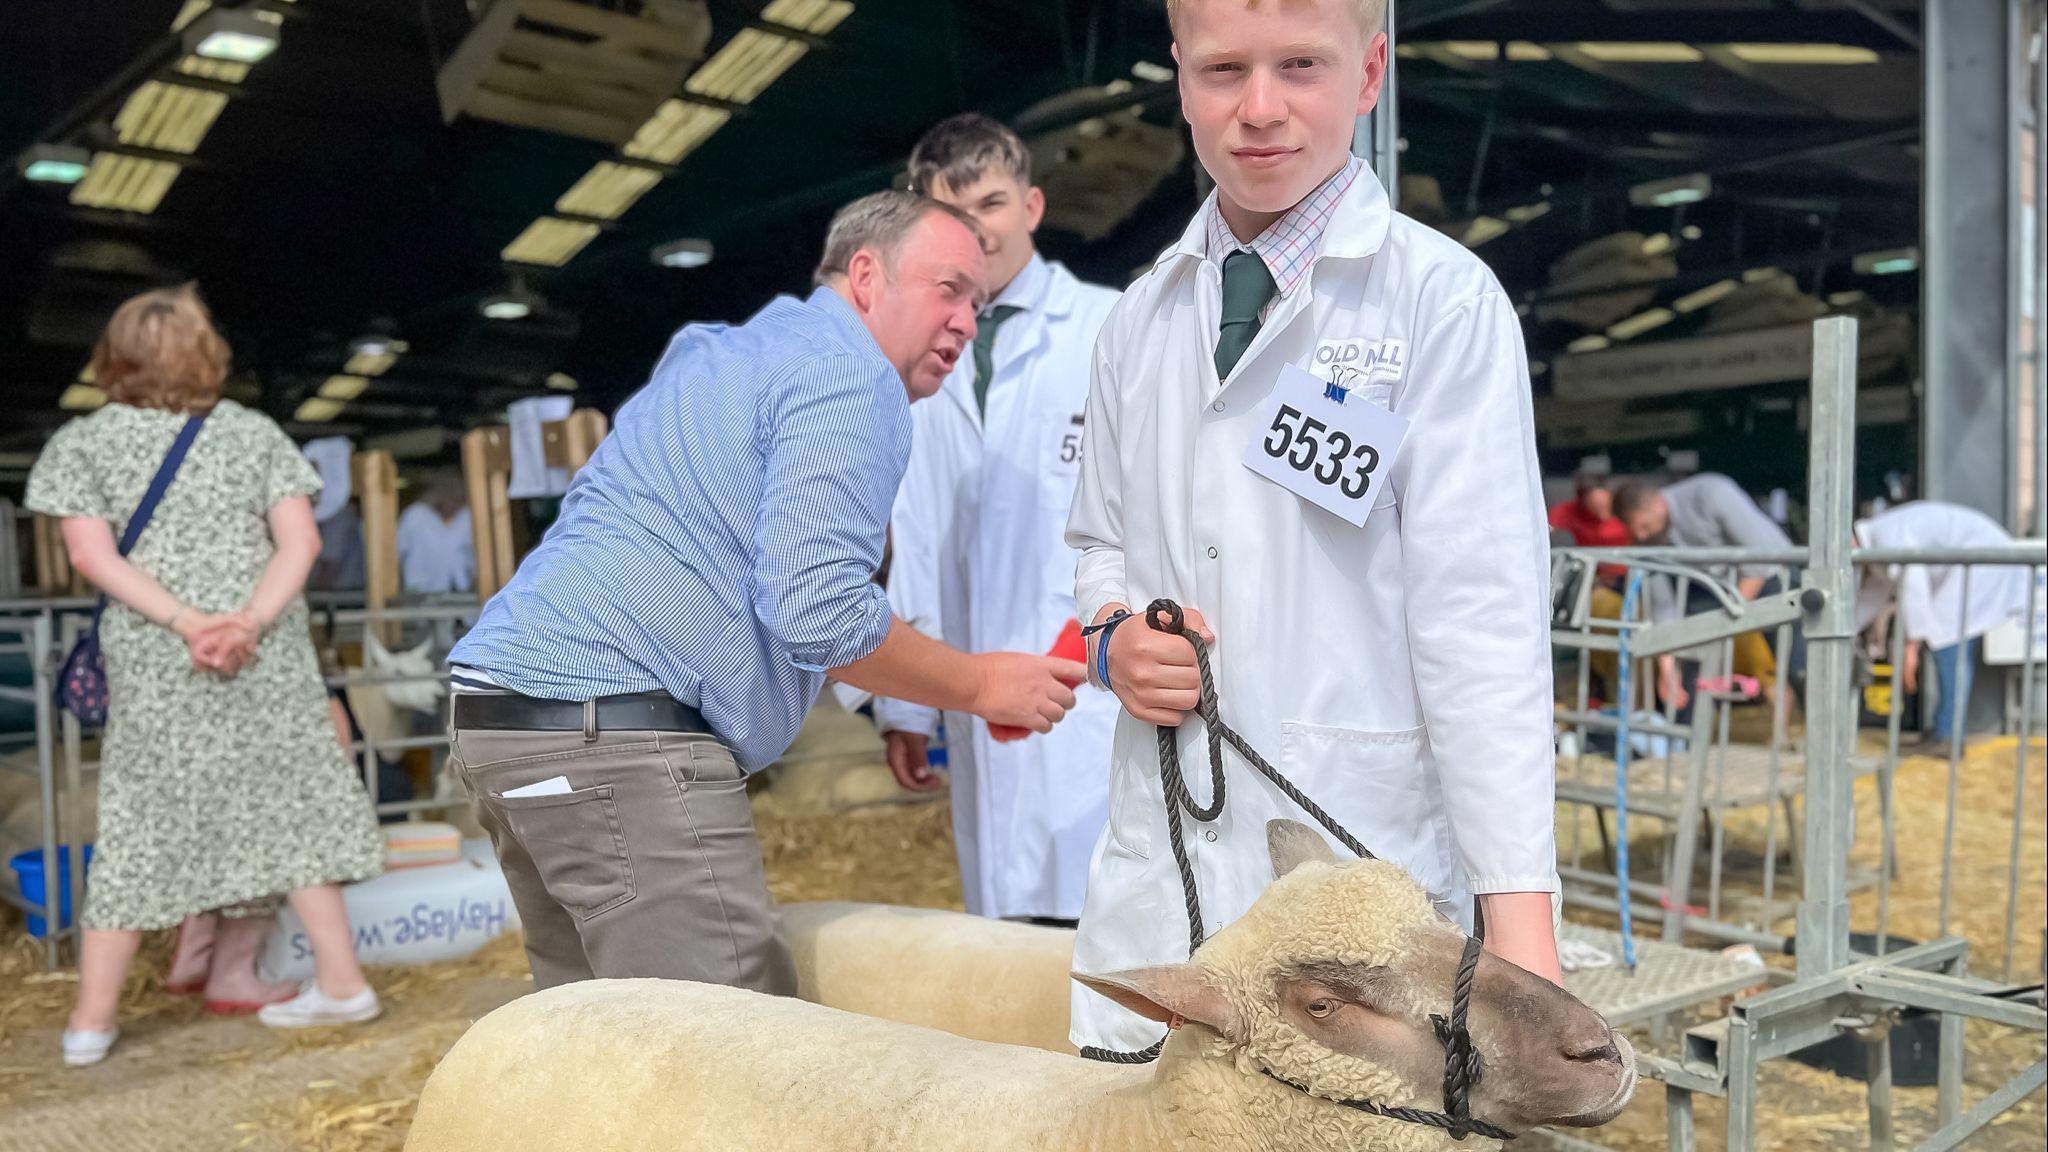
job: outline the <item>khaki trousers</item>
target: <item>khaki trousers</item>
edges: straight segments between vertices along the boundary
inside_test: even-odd
[[[650,977],[700,981],[789,996],[796,989],[793,964],[768,892],[745,782],[730,752],[709,735],[645,731],[604,731],[587,741],[582,731],[516,731],[456,728],[451,756],[494,845],[523,925],[531,970],[538,989],[585,979]],[[566,777],[570,790],[564,794],[507,798],[504,794],[557,776]]]

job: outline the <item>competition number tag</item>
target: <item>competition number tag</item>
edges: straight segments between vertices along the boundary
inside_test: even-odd
[[[1285,365],[1263,411],[1258,433],[1247,447],[1244,463],[1253,471],[1356,526],[1362,527],[1370,514],[1409,427],[1409,420],[1363,398],[1358,390],[1324,382],[1297,365]]]

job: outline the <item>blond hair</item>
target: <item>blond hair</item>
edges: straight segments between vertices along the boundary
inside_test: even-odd
[[[193,283],[176,288],[153,290],[127,300],[115,312],[94,349],[91,364],[94,381],[112,402],[138,407],[192,413],[209,411],[217,401],[229,362],[229,348],[217,331]]]
[[[1368,42],[1381,31],[1384,20],[1386,0],[1343,0],[1351,7]],[[1188,0],[1164,0],[1170,27],[1177,37],[1177,23],[1179,10]],[[1245,7],[1257,7],[1261,0],[1245,0]],[[1278,0],[1283,4],[1289,0]]]

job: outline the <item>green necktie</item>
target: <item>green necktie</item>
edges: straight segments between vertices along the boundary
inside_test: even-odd
[[[1011,305],[995,305],[982,313],[978,319],[978,329],[973,345],[975,372],[974,390],[978,409],[984,416],[986,412],[986,398],[993,376],[993,347],[999,326],[1024,309]]]
[[[1251,344],[1260,327],[1260,311],[1275,297],[1277,286],[1263,259],[1253,252],[1239,248],[1225,259],[1222,270],[1222,309],[1219,336],[1215,351],[1215,364],[1220,381],[1226,378]]]

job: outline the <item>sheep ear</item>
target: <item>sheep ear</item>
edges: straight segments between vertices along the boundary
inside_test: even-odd
[[[1095,992],[1148,1019],[1175,1026],[1180,1021],[1197,1021],[1225,1035],[1235,1034],[1237,1018],[1225,997],[1209,982],[1203,969],[1191,962],[1150,967],[1096,975],[1073,972],[1073,978]]]
[[[1334,864],[1338,861],[1335,853],[1321,835],[1305,824],[1284,818],[1269,820],[1266,826],[1270,858],[1276,878],[1284,876],[1303,863],[1311,861]]]

